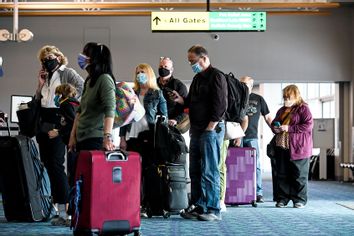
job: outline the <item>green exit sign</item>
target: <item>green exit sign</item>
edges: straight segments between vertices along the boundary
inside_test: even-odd
[[[151,12],[151,27],[153,32],[171,31],[169,32],[178,31],[266,31],[266,12]]]
[[[209,30],[212,31],[266,31],[266,12],[209,12]]]

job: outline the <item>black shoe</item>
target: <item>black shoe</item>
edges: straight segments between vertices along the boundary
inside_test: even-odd
[[[264,203],[264,200],[262,195],[257,195],[256,202],[260,203]]]
[[[275,206],[278,208],[284,208],[286,205],[282,202],[277,202]]]
[[[200,208],[200,207],[192,205],[191,206],[183,210],[182,211],[180,214],[181,217],[185,219],[198,219],[198,216],[203,213],[202,212]]]
[[[295,203],[294,204],[294,208],[303,208],[306,206],[302,203],[299,202]]]

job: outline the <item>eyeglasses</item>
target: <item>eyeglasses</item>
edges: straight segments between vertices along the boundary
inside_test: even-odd
[[[198,57],[198,58],[192,61],[189,61],[189,64],[192,65],[196,64],[201,58],[202,57]]]

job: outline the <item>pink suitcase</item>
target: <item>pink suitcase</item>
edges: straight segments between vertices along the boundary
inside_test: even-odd
[[[141,174],[141,164],[140,155],[135,152],[124,153],[120,151],[111,152],[97,151],[82,151],[79,156],[75,176],[76,184],[76,192],[74,208],[74,213],[72,217],[72,226],[74,229],[74,235],[79,235],[95,233],[96,234],[126,234],[134,232],[134,235],[140,235],[140,196]]]
[[[255,207],[257,206],[256,201],[256,149],[247,147],[245,148],[240,148],[234,147],[228,149],[227,160],[226,158],[227,172],[227,180],[226,189],[225,204],[232,205],[238,205],[251,204]]]

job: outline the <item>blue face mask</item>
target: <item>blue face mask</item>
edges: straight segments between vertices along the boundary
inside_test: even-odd
[[[60,106],[60,98],[61,96],[60,95],[56,95],[53,100],[54,100],[55,105],[58,107]]]
[[[87,56],[80,53],[78,56],[78,65],[79,65],[81,69],[85,70],[89,64],[88,61],[89,57],[87,57]]]
[[[193,72],[197,74],[198,73],[202,72],[203,70],[199,63],[198,62],[196,63],[192,65],[191,65]]]
[[[148,77],[147,79],[147,75],[144,73],[140,73],[136,75],[137,82],[140,84],[144,84],[147,83]]]

